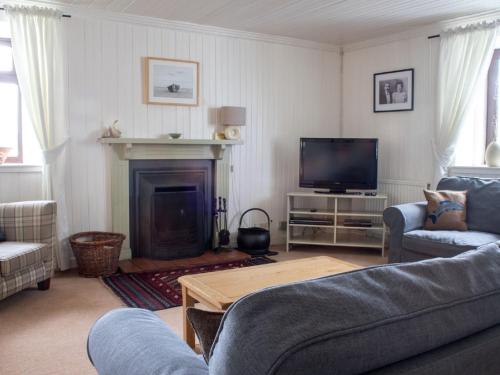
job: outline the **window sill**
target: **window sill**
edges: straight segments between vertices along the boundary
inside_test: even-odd
[[[453,166],[448,168],[448,175],[451,176],[478,177],[485,178],[500,178],[500,167],[489,167],[485,165],[483,166]]]
[[[42,166],[40,165],[17,164],[16,164],[4,164],[0,165],[0,173],[41,173],[42,171]]]

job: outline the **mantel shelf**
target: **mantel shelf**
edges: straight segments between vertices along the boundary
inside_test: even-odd
[[[223,160],[226,149],[232,146],[244,144],[242,140],[222,140],[200,139],[173,139],[161,138],[99,138],[98,142],[109,145],[114,147],[122,160],[138,159],[210,159]]]
[[[139,144],[152,144],[159,145],[157,144],[172,145],[213,145],[217,146],[224,145],[239,145],[243,144],[243,140],[222,140],[200,139],[189,139],[151,138],[99,138],[98,141],[104,144],[132,144],[130,145]]]

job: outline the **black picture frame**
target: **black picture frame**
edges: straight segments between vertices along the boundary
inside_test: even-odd
[[[414,69],[412,68],[376,73],[373,76],[373,113],[414,111]]]

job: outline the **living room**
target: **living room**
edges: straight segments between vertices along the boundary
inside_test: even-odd
[[[150,0],[54,1],[3,1],[0,12],[0,94],[3,119],[0,131],[0,355],[1,374],[359,374],[500,374],[500,362],[495,355],[500,344],[500,261],[499,242],[500,143],[497,138],[500,80],[500,5],[497,0],[251,1],[154,1]]]

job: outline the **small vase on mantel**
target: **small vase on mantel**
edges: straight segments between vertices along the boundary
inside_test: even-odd
[[[485,154],[485,161],[488,167],[500,167],[500,143],[497,141],[492,141],[487,147]]]

